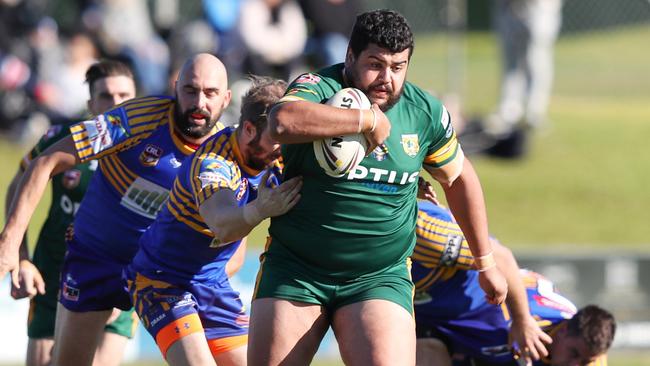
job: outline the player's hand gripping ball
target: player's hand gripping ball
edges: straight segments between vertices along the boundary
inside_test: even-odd
[[[368,143],[363,133],[337,136],[314,141],[313,146],[316,159],[327,175],[334,177],[341,177],[354,170],[358,164],[362,161],[366,154]],[[359,90],[354,88],[346,88],[339,91],[328,100],[326,104],[340,108],[351,109],[362,109],[367,110],[371,108],[371,103],[365,94]]]

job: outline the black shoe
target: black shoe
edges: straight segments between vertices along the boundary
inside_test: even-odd
[[[486,150],[486,154],[493,157],[508,159],[517,159],[522,158],[527,154],[528,148],[528,139],[527,130],[521,127],[514,130],[507,136],[496,141],[494,145]]]

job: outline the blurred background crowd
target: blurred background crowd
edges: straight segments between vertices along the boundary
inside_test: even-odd
[[[0,0],[0,130],[28,143],[47,126],[65,120],[83,117],[88,97],[84,79],[85,70],[98,58],[107,57],[123,60],[134,69],[140,95],[172,94],[176,72],[186,57],[197,52],[209,52],[217,55],[226,63],[232,87],[248,73],[270,75],[287,79],[306,69],[343,61],[347,44],[347,35],[360,8],[360,2],[356,0],[201,0],[191,1],[169,0]]]

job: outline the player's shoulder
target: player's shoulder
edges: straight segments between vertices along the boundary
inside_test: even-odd
[[[406,81],[403,88],[403,97],[405,101],[414,106],[422,109],[434,114],[439,115],[443,104],[440,100],[429,92],[410,82]]]
[[[209,155],[214,156],[219,155],[223,157],[227,157],[232,154],[233,148],[231,138],[235,132],[236,129],[233,125],[222,129],[217,132],[201,144],[194,154],[195,158],[203,158]]]
[[[317,71],[304,73],[298,76],[291,84],[289,90],[295,87],[300,87],[309,89],[314,88],[319,88],[324,91],[328,90],[334,93],[342,88],[343,80],[342,76],[343,74],[343,64],[337,64],[323,68]]]

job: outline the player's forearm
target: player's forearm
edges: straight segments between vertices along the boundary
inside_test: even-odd
[[[269,115],[269,121],[271,134],[274,139],[285,144],[309,142],[326,137],[354,134],[358,132],[361,126],[361,131],[369,131],[373,124],[373,113],[369,111],[347,110],[321,104],[303,101],[295,101],[280,104],[274,107]]]
[[[486,210],[482,190],[477,176],[471,164],[467,159],[465,159],[462,173],[454,181],[450,186],[442,186],[449,206],[461,229],[467,241],[473,256],[478,257],[484,256],[488,254],[493,250],[489,240]]]
[[[7,219],[5,227],[2,233],[3,237],[14,239],[9,241],[14,250],[18,251],[32,215],[42,196],[52,174],[56,169],[58,165],[56,159],[49,155],[43,155],[31,162],[20,181],[16,187],[16,192],[10,208],[7,213]]]
[[[530,315],[527,297],[526,290],[519,274],[519,267],[511,250],[492,240],[492,246],[494,250],[495,259],[498,267],[503,274],[508,285],[508,293],[506,298],[506,302],[513,321],[518,322],[527,320]]]
[[[249,203],[243,207],[219,207],[214,201],[208,200],[200,208],[201,215],[208,226],[218,240],[222,243],[226,243],[242,239],[251,232],[253,228],[263,220],[263,218],[254,221],[246,220],[244,211],[246,206],[252,207],[253,203]]]
[[[20,169],[14,176],[11,182],[7,191],[5,203],[5,217],[8,217],[11,206],[18,184],[22,178],[23,173]],[[29,253],[27,243],[27,236],[25,231],[23,239],[20,245],[19,252],[19,260],[29,260]]]

